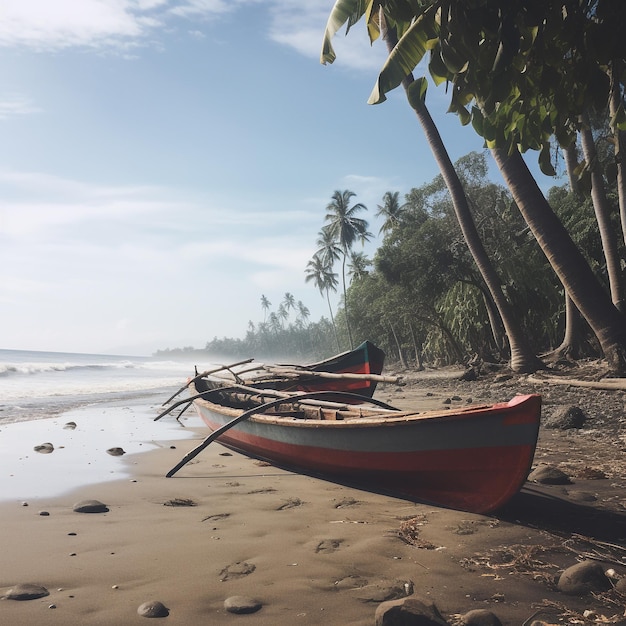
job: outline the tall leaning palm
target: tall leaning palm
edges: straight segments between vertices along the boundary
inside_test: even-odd
[[[345,312],[347,329],[351,348],[354,347],[351,329],[346,284],[346,264],[355,243],[359,240],[362,244],[370,239],[372,235],[368,230],[368,222],[362,218],[356,217],[358,213],[367,209],[361,202],[350,206],[350,202],[356,194],[350,190],[334,191],[331,202],[327,205],[325,220],[327,222],[324,228],[330,236],[339,246],[342,252],[342,280]]]
[[[425,104],[425,79],[414,81],[412,73],[402,70],[397,73],[398,82],[405,88],[409,102],[414,110],[421,125],[452,199],[454,209],[466,242],[498,309],[508,337],[511,353],[511,369],[521,372],[532,372],[544,366],[533,351],[511,305],[503,293],[500,280],[482,244],[471,213],[466,195],[437,128]],[[330,41],[332,37],[347,20],[353,25],[365,13],[364,6],[359,0],[337,0],[328,21],[323,46],[322,63],[333,62],[335,57]],[[386,24],[386,10],[391,8],[382,3],[376,2],[383,11],[370,13],[370,18],[377,16],[378,24],[377,28],[381,29],[390,54],[387,64],[391,61],[394,48],[398,42],[397,23],[392,17],[390,27]]]
[[[315,254],[311,260],[309,261],[305,270],[305,282],[313,282],[323,296],[325,295],[327,300],[332,325],[337,345],[338,352],[341,350],[329,295],[331,290],[336,293],[338,282],[337,274],[332,271],[332,266],[325,262],[319,254]]]

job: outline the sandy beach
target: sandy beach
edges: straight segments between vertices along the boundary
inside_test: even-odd
[[[590,558],[613,570],[615,579],[626,574],[626,475],[621,458],[626,445],[619,427],[608,432],[597,423],[575,431],[542,430],[534,463],[556,466],[570,477],[570,484],[530,484],[503,510],[489,517],[444,509],[351,488],[279,469],[213,444],[170,480],[163,475],[206,435],[199,419],[188,410],[180,426],[171,416],[153,423],[163,396],[129,404],[98,405],[45,420],[0,428],[2,447],[1,557],[0,594],[5,595],[22,583],[43,586],[50,595],[30,600],[4,599],[0,604],[0,624],[145,624],[137,608],[149,601],[160,601],[169,611],[165,624],[300,624],[373,625],[379,603],[412,595],[435,605],[448,624],[472,623],[461,617],[476,609],[489,609],[503,624],[544,623],[624,623],[625,600],[617,590],[576,595],[562,593],[555,585],[563,569]],[[536,387],[520,389],[520,381],[475,384],[423,376],[399,389],[387,387],[376,396],[401,406],[441,407],[445,400],[507,400],[518,391],[537,391]],[[581,404],[582,394],[569,388],[544,390],[548,412],[559,403]],[[251,614],[231,613],[224,602],[239,596],[260,606]],[[87,500],[101,501],[109,510],[99,513],[75,513],[74,504]],[[615,391],[604,402],[624,408],[623,392]],[[53,443],[54,451],[45,455],[32,448],[45,442]],[[120,446],[127,454],[114,457],[106,451]],[[73,431],[64,426],[70,421],[77,423]]]

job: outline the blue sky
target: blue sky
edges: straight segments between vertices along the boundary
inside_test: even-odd
[[[203,345],[215,336],[243,336],[249,320],[262,321],[261,294],[266,295],[276,309],[287,291],[310,308],[312,320],[328,313],[324,299],[303,276],[333,191],[350,188],[367,208],[371,231],[377,234],[376,208],[386,191],[405,192],[432,179],[438,172],[419,126],[400,90],[379,106],[365,104],[385,56],[384,44],[370,46],[362,23],[336,38],[337,62],[326,67],[319,63],[322,35],[333,0],[63,0],[3,0],[0,32],[0,348],[138,354],[149,354],[160,348]],[[482,147],[481,140],[445,111],[445,92],[431,88],[428,102],[453,159]]]

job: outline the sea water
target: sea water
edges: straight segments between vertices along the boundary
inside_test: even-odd
[[[182,386],[194,370],[192,362],[168,360],[151,357],[119,356],[88,354],[7,350],[0,349],[0,424],[54,416],[80,406],[150,395],[161,392],[166,395],[173,387]]]
[[[194,363],[143,357],[4,350],[0,350],[0,501],[37,499],[58,495],[80,486],[129,476],[130,468],[124,457],[115,457],[106,453],[109,448],[120,447],[128,454],[148,451],[169,442],[198,436],[194,429],[182,426],[202,426],[192,411],[186,411],[184,424],[169,416],[155,422],[154,418],[163,410],[162,403],[183,386],[194,371]],[[43,443],[52,443],[54,452],[42,455],[36,448]]]

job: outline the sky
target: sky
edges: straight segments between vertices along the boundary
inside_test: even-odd
[[[328,314],[326,301],[304,276],[333,191],[349,189],[366,208],[371,233],[378,235],[377,207],[386,191],[406,192],[431,180],[438,172],[423,133],[401,90],[394,91],[383,105],[366,104],[386,55],[383,42],[370,45],[363,22],[335,38],[336,62],[324,67],[319,60],[323,31],[334,0],[3,0],[0,20],[0,348],[11,349],[145,355],[163,349],[189,346],[202,349],[213,337],[243,337],[249,324],[263,321],[262,294],[276,311],[287,291],[309,308],[312,321]],[[453,160],[482,147],[482,140],[447,112],[445,91],[431,87],[427,101]],[[376,236],[364,251],[371,257],[382,239]]]

